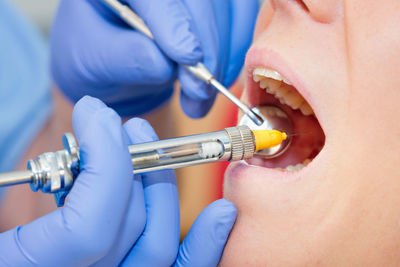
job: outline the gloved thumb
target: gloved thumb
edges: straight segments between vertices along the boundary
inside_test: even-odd
[[[191,228],[187,236],[180,247],[178,256],[174,266],[217,266],[219,262],[228,237],[236,218],[237,211],[233,203],[221,198],[209,205],[198,217]]]

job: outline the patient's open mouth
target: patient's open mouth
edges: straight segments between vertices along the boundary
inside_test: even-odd
[[[319,153],[323,148],[325,141],[325,135],[317,119],[311,106],[292,84],[292,83],[277,71],[263,67],[257,67],[252,70],[252,78],[247,82],[248,98],[251,106],[257,106],[262,113],[265,106],[276,106],[281,109],[287,114],[291,121],[293,126],[293,133],[307,133],[302,135],[294,136],[291,145],[283,154],[276,158],[272,159],[265,159],[257,156],[247,161],[249,164],[271,168],[275,168],[287,171],[297,171],[308,165]]]

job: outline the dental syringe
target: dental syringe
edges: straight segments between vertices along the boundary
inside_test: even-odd
[[[289,137],[285,133],[275,130],[252,130],[247,126],[240,126],[228,128],[221,131],[174,138],[163,140],[132,145],[128,147],[132,160],[134,174],[170,169],[174,169],[196,165],[221,161],[236,161],[251,158],[257,151],[277,146]],[[49,152],[39,155],[36,159],[28,161],[27,171],[19,171],[0,174],[0,187],[28,183],[34,192],[40,190],[45,193],[50,193],[54,194],[57,206],[63,206],[67,195],[80,171],[80,160],[79,149],[74,137],[70,132],[63,135],[63,143],[64,149],[56,152]]]

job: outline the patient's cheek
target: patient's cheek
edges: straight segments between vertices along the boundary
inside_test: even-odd
[[[317,0],[303,0],[304,3],[308,9],[310,14],[313,19],[319,22],[326,23],[330,23],[334,21],[338,18],[342,9],[341,1],[335,0],[323,0],[325,1]]]

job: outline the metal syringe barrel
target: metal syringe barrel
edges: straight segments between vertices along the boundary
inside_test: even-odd
[[[163,140],[133,145],[129,147],[135,174],[140,173],[160,170],[165,169],[173,169],[220,161],[240,160],[252,157],[255,151],[255,142],[254,135],[248,126],[240,126],[225,129],[221,131],[194,135]]]

